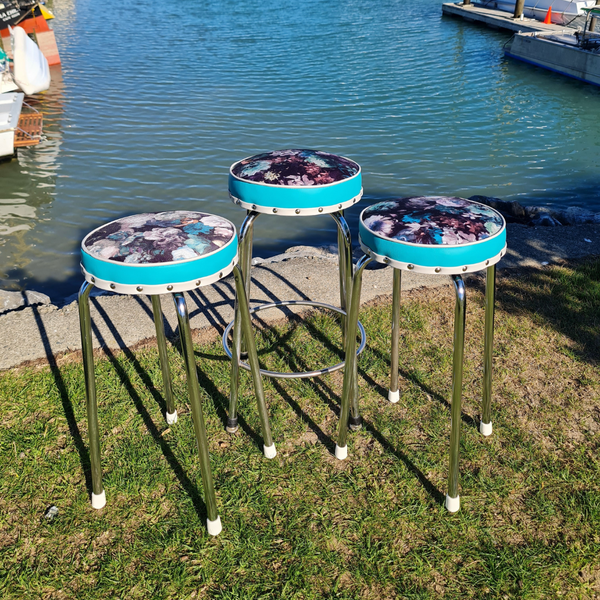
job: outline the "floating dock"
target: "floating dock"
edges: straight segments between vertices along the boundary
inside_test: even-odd
[[[443,3],[442,8],[443,14],[458,17],[470,21],[479,23],[495,29],[507,30],[514,32],[538,32],[555,33],[562,32],[566,27],[562,25],[552,24],[546,24],[540,21],[529,18],[514,18],[512,14],[508,12],[487,8],[472,4],[465,5],[461,2],[457,3]]]

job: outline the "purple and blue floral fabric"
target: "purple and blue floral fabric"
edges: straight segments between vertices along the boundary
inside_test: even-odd
[[[232,240],[235,234],[234,226],[227,220],[221,217],[201,212],[183,211],[170,211],[166,212],[137,214],[116,220],[92,232],[83,240],[83,248],[87,253],[96,258],[126,263],[140,264],[163,263],[199,258],[219,249]]]
[[[433,197],[413,197],[381,202],[367,208],[362,215],[362,223],[372,232],[388,239],[423,245],[457,245],[478,242],[499,233],[504,228],[504,221],[500,214],[487,206],[465,199],[454,197]]]
[[[289,149],[259,154],[235,163],[232,168],[232,174],[243,180],[281,186],[311,186],[335,183],[351,178],[359,172],[360,168],[358,164],[346,158],[320,151],[304,149]]]

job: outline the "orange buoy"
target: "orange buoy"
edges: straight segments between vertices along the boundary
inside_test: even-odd
[[[550,24],[552,23],[551,19],[552,13],[552,9],[553,8],[549,7],[545,18],[543,22],[545,24]]]

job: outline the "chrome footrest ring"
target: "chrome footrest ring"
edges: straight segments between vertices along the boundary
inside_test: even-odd
[[[261,375],[272,378],[287,379],[298,379],[316,377],[342,369],[345,365],[345,360],[332,366],[317,370],[302,372],[279,372],[260,369]],[[324,303],[313,301],[296,301],[290,300],[264,304],[251,309],[250,312],[251,315],[262,310],[287,306],[310,306],[327,309],[347,317],[347,312],[338,307]],[[228,357],[232,360],[232,352],[228,345],[227,340],[229,333],[233,327],[235,321],[231,321],[226,328],[223,334],[222,343],[224,349]],[[366,342],[366,336],[364,328],[360,321],[358,321],[358,327],[361,337],[361,341],[356,353],[358,357],[365,348]],[[250,372],[250,367],[247,363],[240,361],[240,367]]]

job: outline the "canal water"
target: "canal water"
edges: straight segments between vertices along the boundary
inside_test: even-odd
[[[63,68],[52,68],[53,87],[33,104],[44,113],[46,140],[37,147],[20,151],[16,160],[0,164],[0,288],[41,290],[57,302],[76,291],[79,285],[79,242],[86,232],[110,220],[136,212],[179,209],[211,211],[241,224],[245,212],[230,202],[227,191],[228,168],[233,162],[254,153],[283,148],[315,148],[347,156],[362,164],[365,196],[362,206],[381,198],[428,194],[487,195],[534,205],[581,206],[600,213],[600,90],[503,58],[503,47],[510,35],[442,16],[441,0],[347,0],[287,2],[279,0],[216,0],[151,3],[135,0],[54,0],[55,28]],[[292,218],[261,216],[255,227],[255,255],[266,257],[293,245],[335,243],[335,223],[328,217]],[[347,214],[354,232],[360,205]]]

